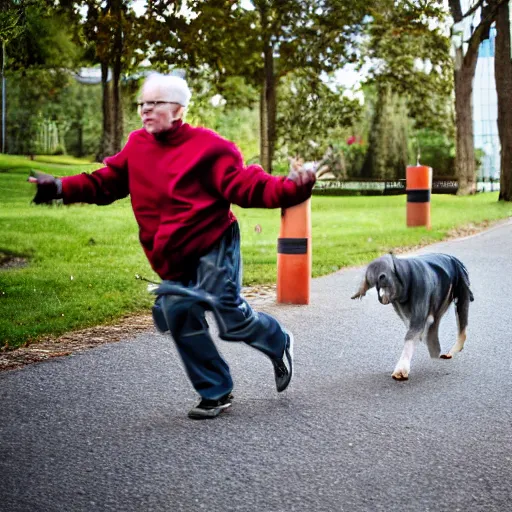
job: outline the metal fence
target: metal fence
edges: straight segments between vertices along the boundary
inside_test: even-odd
[[[313,195],[396,195],[405,194],[406,190],[406,179],[390,180],[343,180],[329,179],[327,180],[318,180],[313,190]],[[433,178],[432,187],[431,193],[435,194],[456,194],[458,189],[458,183],[456,179],[450,178]],[[500,186],[498,179],[488,178],[484,178],[477,181],[477,192],[487,192],[498,191]]]

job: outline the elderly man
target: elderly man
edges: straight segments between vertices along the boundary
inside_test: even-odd
[[[204,311],[211,310],[218,324],[220,338],[230,341],[242,341],[269,357],[273,365],[277,392],[285,391],[292,377],[293,337],[271,315],[255,312],[240,295],[241,281],[240,235],[237,221],[230,208],[231,203],[244,207],[272,208],[293,206],[309,198],[316,177],[312,171],[298,170],[285,177],[273,177],[256,165],[246,166],[237,147],[211,130],[186,124],[181,120],[192,95],[184,79],[154,73],[148,76],[143,85],[138,106],[143,128],[131,133],[121,152],[105,159],[105,167],[90,174],[81,174],[59,179],[45,174],[29,180],[38,184],[34,202],[38,204],[62,198],[65,203],[81,202],[106,205],[129,194],[139,230],[140,242],[152,267],[162,280],[153,309],[155,324],[161,332],[170,331],[190,380],[202,400],[188,414],[193,419],[214,418],[231,406],[233,384],[228,365],[219,353],[208,331]]]

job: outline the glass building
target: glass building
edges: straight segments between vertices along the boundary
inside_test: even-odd
[[[473,119],[475,148],[482,150],[482,164],[478,172],[478,178],[490,178],[499,179],[500,171],[500,145],[497,121],[497,97],[494,70],[495,41],[496,33],[494,26],[490,32],[489,39],[482,42],[480,46],[473,86]]]

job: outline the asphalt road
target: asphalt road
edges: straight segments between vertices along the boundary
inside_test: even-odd
[[[190,421],[185,415],[196,400],[169,338],[153,332],[67,357],[0,374],[0,510],[10,512],[137,511],[302,511],[306,512],[369,511],[512,511],[512,336],[510,291],[512,287],[512,223],[473,237],[434,245],[421,252],[448,252],[463,260],[469,270],[476,302],[472,303],[466,348],[452,360],[430,360],[425,346],[418,347],[408,382],[395,382],[390,376],[401,351],[405,328],[391,308],[379,304],[373,291],[362,302],[349,300],[362,274],[362,269],[349,269],[314,281],[310,307],[268,305],[261,308],[273,313],[295,333],[296,375],[289,390],[279,396],[274,389],[272,366],[262,355],[242,344],[218,343],[233,371],[235,402],[231,412],[213,421]],[[440,326],[443,350],[450,348],[457,332],[452,308]]]

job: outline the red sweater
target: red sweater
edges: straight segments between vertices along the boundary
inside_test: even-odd
[[[132,132],[121,152],[105,159],[106,166],[90,174],[85,173],[62,178],[63,199],[65,203],[81,202],[102,205],[108,204],[129,194],[136,220],[139,226],[139,238],[151,266],[162,279],[174,280],[180,278],[190,264],[209,251],[236,219],[230,209],[230,203],[245,207],[276,208],[294,206],[310,197],[313,183],[300,187],[288,178],[269,175],[258,165],[245,166],[237,146],[210,130],[193,126],[177,121],[169,131],[156,137],[142,129]]]

